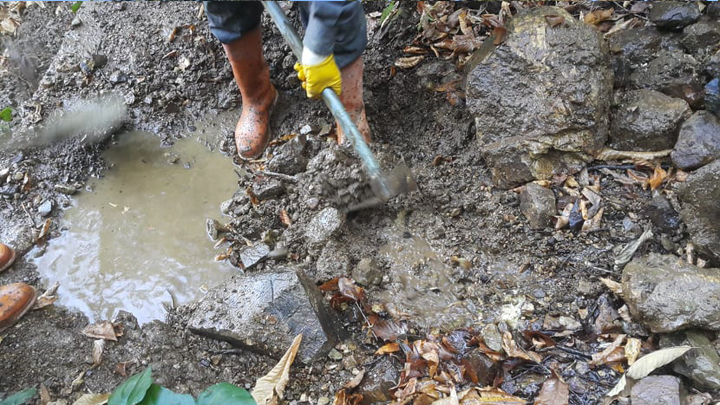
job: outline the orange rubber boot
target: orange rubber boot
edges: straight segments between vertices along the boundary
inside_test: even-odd
[[[0,286],[0,334],[20,319],[34,304],[36,299],[36,291],[34,287],[24,283],[17,283]]]
[[[363,62],[361,56],[354,61],[341,69],[342,88],[340,96],[340,100],[361,134],[367,143],[371,143],[371,134],[365,112],[365,108],[363,98]],[[338,144],[342,144],[345,140],[344,132],[337,121],[336,123]]]
[[[16,255],[14,250],[8,246],[0,243],[0,272],[4,271],[11,266],[14,262]]]
[[[235,130],[235,142],[239,156],[243,159],[254,159],[261,155],[270,141],[269,121],[272,108],[277,98],[277,92],[269,80],[269,68],[262,54],[262,39],[260,25],[258,27],[246,33],[239,39],[223,46],[232,68],[234,77],[242,96],[242,113]]]

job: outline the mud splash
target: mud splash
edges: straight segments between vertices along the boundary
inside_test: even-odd
[[[51,240],[44,254],[33,259],[48,286],[59,280],[59,304],[80,310],[92,320],[111,319],[118,310],[125,310],[133,313],[141,323],[165,318],[164,304],[182,304],[201,297],[207,289],[221,282],[237,272],[230,264],[213,262],[213,244],[206,235],[205,218],[220,218],[219,204],[236,192],[237,178],[231,160],[218,153],[213,153],[194,139],[182,139],[170,148],[160,148],[158,138],[149,134],[136,132],[121,135],[117,144],[107,149],[105,157],[110,167],[104,178],[90,182],[88,191],[77,194],[73,207],[66,211],[61,221],[62,236]]]

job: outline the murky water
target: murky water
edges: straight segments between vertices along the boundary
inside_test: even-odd
[[[58,304],[78,309],[94,320],[111,319],[119,309],[130,311],[143,323],[165,318],[163,303],[171,303],[174,297],[179,304],[200,298],[206,291],[237,272],[230,264],[213,260],[215,252],[205,230],[205,218],[220,219],[219,204],[232,196],[237,187],[237,177],[230,159],[216,152],[211,152],[194,139],[189,138],[179,141],[171,148],[160,148],[158,138],[146,133],[128,133],[118,136],[118,143],[107,150],[105,157],[111,166],[104,178],[88,182],[93,191],[83,191],[74,196],[75,206],[65,212],[60,224],[65,230],[60,237],[51,240],[45,253],[34,260],[48,285],[60,281]],[[169,152],[178,156],[177,162],[171,165]]]
[[[389,243],[381,248],[380,253],[389,259],[391,265],[389,275],[392,281],[386,292],[380,297],[391,314],[398,319],[411,319],[425,328],[438,328],[442,330],[451,330],[472,324],[477,321],[479,314],[471,303],[459,299],[458,285],[451,281],[452,268],[441,260],[426,240],[418,236],[403,237],[403,227],[391,235]]]

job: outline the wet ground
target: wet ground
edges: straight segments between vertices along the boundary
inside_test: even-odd
[[[128,4],[104,11],[99,5],[82,6],[87,26],[127,29],[132,19],[138,33],[153,33],[145,51],[126,55],[137,47],[123,35],[111,35],[99,49],[110,57],[106,77],[118,70],[136,79],[113,84],[97,75],[85,82],[81,72],[57,70],[59,87],[42,95],[43,101],[108,90],[132,99],[127,132],[99,145],[82,146],[74,140],[44,149],[0,156],[0,166],[32,172],[38,186],[25,196],[0,201],[0,237],[30,249],[44,220],[36,212],[44,200],[54,200],[50,237],[45,248],[35,247],[11,269],[0,275],[0,283],[27,281],[42,289],[60,279],[59,301],[53,306],[30,313],[0,341],[0,396],[43,382],[53,397],[72,401],[82,392],[107,392],[126,378],[116,365],[126,362],[129,375],[151,365],[157,380],[173,390],[196,394],[213,384],[224,380],[247,388],[275,362],[260,355],[234,351],[228,344],[193,335],[184,328],[180,317],[171,311],[165,323],[148,321],[164,318],[165,304],[193,299],[237,269],[238,256],[219,263],[213,260],[218,253],[205,233],[207,217],[230,222],[235,248],[261,239],[270,232],[289,250],[286,257],[266,260],[248,271],[265,271],[285,262],[309,264],[311,277],[320,283],[339,276],[368,276],[366,289],[371,302],[383,304],[394,318],[410,321],[415,336],[496,322],[520,329],[543,329],[548,315],[580,318],[583,330],[590,336],[598,299],[605,290],[598,277],[614,277],[612,249],[635,238],[627,224],[646,223],[652,192],[603,181],[603,195],[608,203],[602,229],[577,235],[569,231],[531,230],[520,210],[517,192],[493,188],[489,170],[474,149],[474,122],[461,102],[450,102],[444,93],[428,90],[427,81],[445,83],[461,78],[450,61],[433,60],[436,73],[426,76],[390,67],[413,37],[417,16],[408,9],[390,28],[379,32],[377,18],[370,25],[370,41],[365,56],[365,100],[376,152],[385,168],[404,160],[413,169],[420,190],[373,209],[349,215],[338,235],[326,244],[306,243],[306,226],[321,209],[336,204],[335,195],[361,176],[354,153],[334,145],[329,137],[313,132],[307,139],[308,170],[284,184],[284,193],[255,206],[245,192],[268,159],[236,171],[229,158],[233,151],[231,136],[239,97],[217,42],[211,37],[194,4]],[[374,344],[361,329],[363,319],[347,310],[345,326],[354,336],[340,347],[341,357],[294,370],[287,394],[290,403],[313,403],[329,398],[361,368],[374,367]],[[297,133],[307,124],[320,129],[333,121],[320,101],[307,101],[293,76],[291,53],[273,30],[265,29],[265,53],[281,97],[272,128],[279,136]],[[60,47],[61,32],[73,38],[68,10],[28,9],[20,37],[41,55],[36,70],[40,76]],[[131,311],[144,327],[137,327],[131,315],[119,313],[127,334],[117,343],[107,344],[104,363],[94,370],[88,364],[93,342],[79,333],[92,319],[110,319],[122,309]],[[568,369],[566,376],[574,381],[572,403],[595,403],[620,375],[611,369],[583,373]],[[14,106],[31,105],[33,88],[13,75],[3,75],[0,102]],[[506,391],[528,398],[537,394],[542,380],[525,370],[502,386]],[[70,52],[79,46],[95,49],[100,45],[69,42],[58,59],[75,62],[88,56]],[[669,245],[682,246],[687,237],[681,228],[664,232]],[[71,197],[54,192],[54,184],[78,184],[80,191]],[[219,218],[220,203],[233,198],[229,219]],[[593,348],[571,337],[562,341],[590,354]],[[640,251],[666,251],[659,241],[652,241]],[[380,272],[359,274],[357,268],[368,262]],[[179,69],[179,56],[193,55],[190,67]],[[278,215],[284,208],[294,224],[286,228]],[[174,42],[166,40],[173,27],[183,27]],[[282,143],[271,147],[267,159],[281,151]],[[566,364],[575,361],[572,356],[555,355]],[[381,5],[367,4],[367,12],[380,11]],[[52,36],[42,30],[46,23],[55,28]],[[225,153],[207,152],[200,142]],[[72,383],[83,372],[83,383]],[[151,131],[150,137],[134,130]]]

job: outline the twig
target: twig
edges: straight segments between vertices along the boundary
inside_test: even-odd
[[[27,214],[31,221],[34,227],[37,227],[37,225],[33,217],[29,212],[26,207],[24,203],[22,203],[21,206],[25,213]]]
[[[556,348],[567,353],[582,357],[591,360],[592,356],[571,348],[559,345],[555,345],[554,348]]]
[[[354,301],[357,307],[365,321],[368,327],[376,341],[379,341],[379,339],[372,328],[373,325],[370,322],[364,313],[364,312],[358,301]]]
[[[299,181],[297,177],[288,175],[282,173],[267,171],[260,170],[254,171],[247,169],[254,175],[263,175],[276,178],[290,182],[295,183]]]

